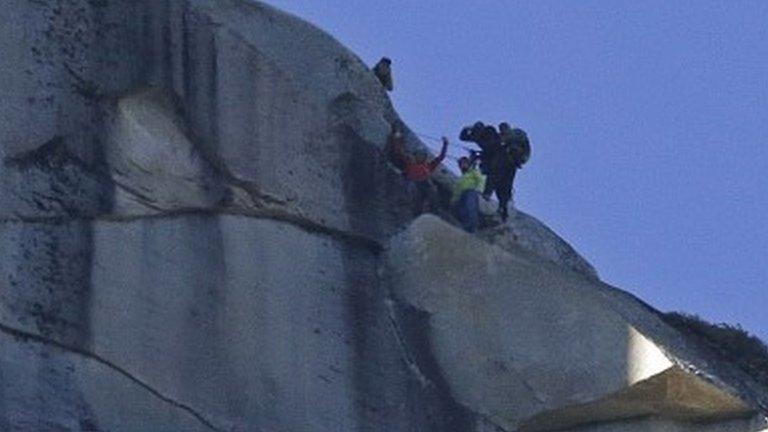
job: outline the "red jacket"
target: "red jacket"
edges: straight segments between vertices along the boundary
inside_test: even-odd
[[[401,168],[406,178],[411,181],[418,182],[427,180],[430,176],[440,165],[445,158],[447,153],[447,146],[443,146],[440,154],[435,158],[429,162],[419,163],[415,162],[411,156],[405,154],[403,140],[390,137],[390,146],[397,167]]]
[[[426,181],[441,163],[445,157],[445,150],[439,156],[431,161],[422,163],[418,163],[411,161],[406,162],[406,165],[404,171],[406,178],[411,181]]]

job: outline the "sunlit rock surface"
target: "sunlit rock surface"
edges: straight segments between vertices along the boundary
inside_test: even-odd
[[[263,4],[245,0],[7,0],[0,9],[0,159],[0,429],[12,431],[469,431],[498,432],[499,423],[463,392],[483,398],[483,389],[472,388],[473,374],[445,363],[445,346],[434,345],[430,314],[408,302],[393,299],[382,266],[382,250],[413,220],[414,198],[381,151],[391,123],[399,118],[377,80],[356,56],[315,27]],[[596,272],[575,250],[534,218],[518,213],[510,227],[487,233],[489,240],[510,251],[520,247],[543,258],[543,264],[595,281]],[[616,341],[635,327],[640,343],[633,346],[661,362],[642,362],[632,367],[637,381],[662,376],[655,388],[668,387],[667,365],[645,330],[611,315],[618,328],[589,321]],[[621,361],[604,352],[591,359],[595,365],[605,360],[606,378],[593,384],[585,376],[582,403],[620,388]],[[437,212],[450,221],[446,202],[453,178],[444,170],[435,177],[443,205]],[[540,405],[525,403],[516,409],[541,429],[551,426],[535,417]],[[552,402],[561,423],[580,424],[583,419]],[[567,389],[553,389],[553,401],[572,401]],[[556,339],[531,351],[543,360]],[[479,333],[471,336],[491,343],[496,336]],[[688,399],[660,398],[662,407]],[[635,405],[621,398],[622,409],[637,412]],[[408,146],[422,146],[409,132]],[[594,412],[614,412],[591,404]],[[693,412],[712,411],[694,404]]]

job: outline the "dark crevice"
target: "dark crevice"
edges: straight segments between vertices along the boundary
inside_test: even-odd
[[[402,338],[402,344],[404,348],[403,358],[406,363],[412,362],[408,369],[417,369],[419,381],[427,380],[428,385],[423,387],[421,397],[427,400],[427,409],[425,413],[432,429],[436,431],[453,432],[469,432],[473,430],[478,415],[455,400],[448,384],[433,353],[430,334],[430,318],[429,314],[407,305],[403,305],[393,300],[388,300],[391,306],[393,333],[396,338]]]
[[[477,420],[483,421],[494,428],[496,432],[508,432],[504,428],[487,416],[473,411],[455,400],[434,356],[429,335],[429,314],[409,306],[401,306],[394,300],[388,297],[387,304],[392,333],[402,350],[401,355],[408,368],[415,376],[422,386],[422,391],[427,393],[427,400],[431,399],[433,406],[439,407],[437,412],[428,413],[428,419],[436,430],[454,432],[472,432]],[[400,322],[405,322],[406,327],[401,326]]]
[[[86,163],[70,153],[67,149],[64,136],[57,135],[33,150],[28,151],[16,156],[8,157],[4,160],[5,165],[10,168],[14,168],[23,171],[32,168],[37,168],[43,170],[54,170],[61,169],[67,165],[73,165],[83,171],[91,173],[96,173],[97,169],[93,166]]]
[[[30,341],[57,348],[68,353],[75,354],[96,362],[118,373],[145,390],[160,400],[176,408],[186,412],[208,428],[214,431],[224,432],[226,430],[216,426],[208,419],[193,408],[183,403],[177,401],[163,394],[158,390],[135,376],[128,371],[112,362],[96,354],[77,347],[68,345],[46,337],[19,329],[0,323],[0,332],[7,334],[21,341]]]
[[[172,219],[187,216],[233,216],[256,219],[271,220],[290,224],[312,234],[319,234],[354,245],[360,246],[377,253],[383,250],[383,245],[380,241],[364,235],[353,233],[319,223],[292,213],[273,209],[239,210],[233,209],[212,209],[182,209],[165,212],[161,214],[125,215],[107,215],[90,217],[86,216],[78,217],[52,216],[31,217],[23,216],[17,216],[13,218],[0,218],[0,223],[33,223],[59,225],[67,223],[80,221],[126,223],[144,220],[153,220]]]

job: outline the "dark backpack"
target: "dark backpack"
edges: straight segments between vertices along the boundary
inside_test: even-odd
[[[531,147],[529,139],[525,131],[519,128],[512,128],[505,141],[506,149],[509,157],[514,164],[519,168],[523,166],[530,159],[531,153]]]

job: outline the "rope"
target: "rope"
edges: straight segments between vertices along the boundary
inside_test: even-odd
[[[423,139],[428,142],[429,141],[442,144],[442,139],[435,136],[418,132],[411,130],[415,136]],[[475,152],[479,152],[481,149],[474,149],[467,146],[449,141],[449,148],[459,149],[466,152],[470,153]],[[456,156],[448,154],[447,153],[446,158],[455,162],[457,162],[464,156]],[[426,143],[424,144],[432,151],[437,153],[439,149]]]
[[[435,136],[421,133],[413,131],[414,135],[427,141],[425,144],[430,150],[436,153],[438,152],[438,148],[434,145],[430,145],[429,142],[440,143],[438,144],[442,145],[442,139]],[[459,149],[468,152],[477,151],[466,146],[458,144],[453,143],[449,141],[449,148]],[[446,159],[457,162],[465,155],[459,156],[455,156],[450,154],[446,154]]]
[[[432,136],[415,132],[414,133],[415,135],[422,138],[433,141],[438,142],[442,142],[442,140],[443,139]]]
[[[417,136],[424,139],[431,141],[437,142],[442,144],[442,138],[438,138],[434,136],[429,135],[416,132],[412,132]],[[461,149],[469,152],[472,151],[480,151],[463,145],[454,143],[449,141],[449,146]]]

